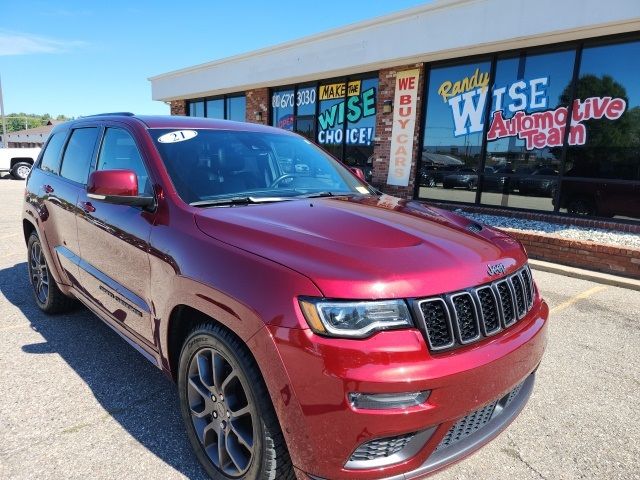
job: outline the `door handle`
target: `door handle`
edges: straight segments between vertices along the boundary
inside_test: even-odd
[[[54,192],[54,188],[50,185],[46,184],[42,186],[45,193],[49,194]]]
[[[93,206],[91,202],[80,202],[80,206],[83,210],[83,211],[87,213],[91,213],[95,212],[96,208]]]

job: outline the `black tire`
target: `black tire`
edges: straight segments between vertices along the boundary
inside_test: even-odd
[[[11,170],[11,174],[14,179],[21,180],[26,180],[32,167],[31,163],[23,162],[18,162],[13,166]]]
[[[55,280],[51,274],[45,258],[41,243],[37,234],[34,231],[30,236],[28,242],[28,257],[27,262],[29,275],[29,279],[36,302],[40,310],[48,314],[54,314],[63,313],[71,310],[78,305],[75,299],[68,297],[61,292]]]
[[[198,459],[210,477],[216,480],[239,479],[255,480],[296,479],[283,435],[263,379],[253,358],[244,344],[234,335],[220,325],[205,323],[194,329],[185,340],[180,355],[178,371],[178,385],[181,411],[189,439]],[[224,443],[222,454],[219,446]],[[247,441],[250,430],[252,437]],[[252,449],[247,448],[250,443]]]

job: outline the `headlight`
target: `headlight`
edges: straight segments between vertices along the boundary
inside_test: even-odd
[[[365,338],[377,331],[382,330],[412,327],[413,323],[409,310],[404,300],[362,301],[339,301],[303,298],[299,300],[302,311],[311,329],[322,335],[355,338]]]

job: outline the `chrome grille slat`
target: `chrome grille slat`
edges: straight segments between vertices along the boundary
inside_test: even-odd
[[[438,351],[472,343],[495,334],[513,325],[521,319],[532,309],[535,293],[533,280],[529,267],[525,266],[517,271],[494,282],[465,290],[425,299],[419,299],[414,302],[414,308],[419,320],[419,326],[427,340],[430,350]]]

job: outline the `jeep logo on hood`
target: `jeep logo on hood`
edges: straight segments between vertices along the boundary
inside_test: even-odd
[[[506,272],[506,268],[504,264],[502,263],[497,263],[499,264],[489,265],[487,267],[487,272],[489,276],[495,276],[493,275],[503,274]]]

